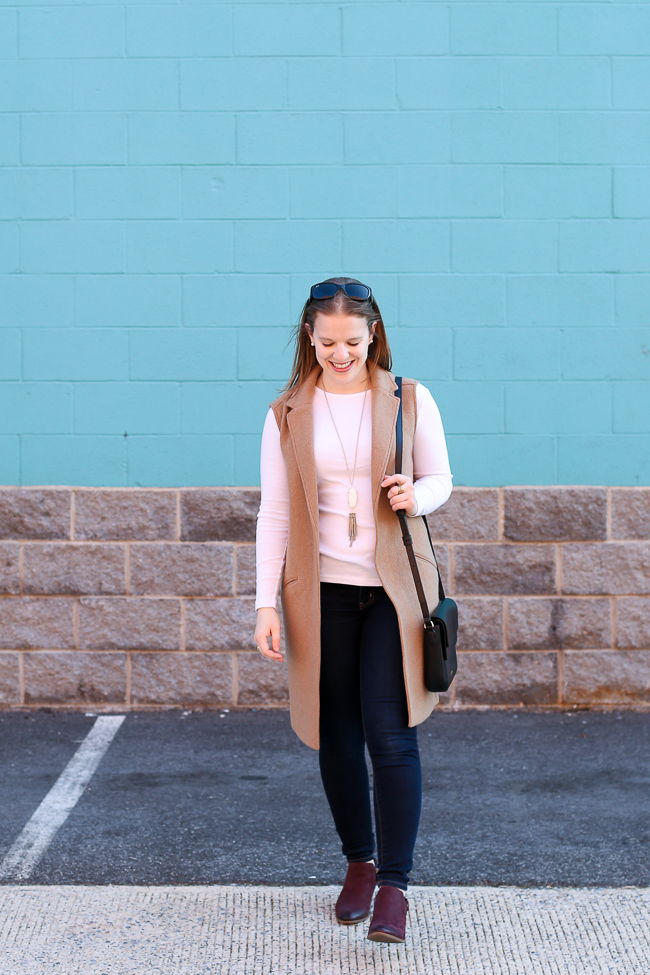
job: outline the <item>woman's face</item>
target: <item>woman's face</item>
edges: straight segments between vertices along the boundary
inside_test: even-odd
[[[345,314],[328,315],[318,312],[315,317],[312,337],[317,360],[322,367],[330,386],[334,383],[342,387],[353,387],[366,380],[367,375],[366,362],[370,341],[374,334],[374,322],[369,329],[365,317]]]

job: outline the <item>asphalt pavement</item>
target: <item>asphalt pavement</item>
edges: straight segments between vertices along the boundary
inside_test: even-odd
[[[320,783],[317,753],[303,745],[291,731],[286,711],[129,712],[81,797],[25,883],[31,885],[264,885],[305,887],[341,884],[345,866]],[[476,887],[489,885],[603,887],[647,886],[650,882],[650,821],[648,805],[650,738],[650,712],[567,712],[435,712],[419,729],[424,785],[423,811],[412,876],[413,885]],[[0,862],[93,726],[96,716],[73,712],[0,712]]]

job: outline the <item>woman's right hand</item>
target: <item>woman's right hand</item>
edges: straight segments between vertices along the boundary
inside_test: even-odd
[[[284,657],[280,650],[280,638],[281,628],[280,619],[276,610],[270,607],[260,607],[257,611],[257,620],[254,638],[256,645],[264,657],[274,660],[283,661]],[[268,639],[270,635],[273,649],[269,648]]]

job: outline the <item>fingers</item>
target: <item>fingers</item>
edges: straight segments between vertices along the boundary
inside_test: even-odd
[[[401,483],[405,483],[411,479],[406,475],[395,473],[393,474],[385,474],[382,483],[382,487],[385,487],[389,484],[393,484],[398,485]]]
[[[280,625],[278,620],[266,625],[263,629],[256,631],[254,637],[255,643],[257,648],[261,654],[269,659],[283,661],[284,657],[280,650]],[[270,634],[273,648],[269,647],[268,639]]]
[[[404,486],[405,490],[413,484],[411,478],[406,475],[395,473],[397,474],[385,474],[381,487],[386,487],[390,484],[395,485],[389,489],[389,495],[398,491],[400,485]]]
[[[394,512],[401,509],[415,510],[415,501],[414,486],[412,480],[407,475],[397,474],[386,474],[382,483],[382,487],[386,487],[392,483],[393,485],[388,491],[387,496]],[[403,485],[403,492],[399,491],[399,485]]]
[[[284,659],[283,655],[279,652],[279,640],[277,644],[278,648],[276,651],[275,644],[273,650],[269,646],[266,637],[259,639],[256,635],[255,639],[257,648],[261,654],[269,659],[283,661]]]
[[[272,647],[275,654],[279,654],[281,658],[280,649],[280,626],[279,621],[277,622],[274,621],[271,625],[271,633]]]
[[[265,650],[262,646],[261,651],[262,656],[272,660],[282,661],[285,659],[281,653],[270,650],[268,647]]]

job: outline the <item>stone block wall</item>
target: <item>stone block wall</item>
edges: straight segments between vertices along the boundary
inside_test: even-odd
[[[259,488],[139,489],[138,488],[0,488],[0,706],[34,707],[287,706],[285,667],[264,660],[254,648],[255,536]],[[456,488],[447,504],[428,518],[445,585],[460,605],[459,671],[450,694],[443,696],[445,706],[495,706],[642,705],[650,703],[650,488],[564,487],[508,487],[504,488]]]

